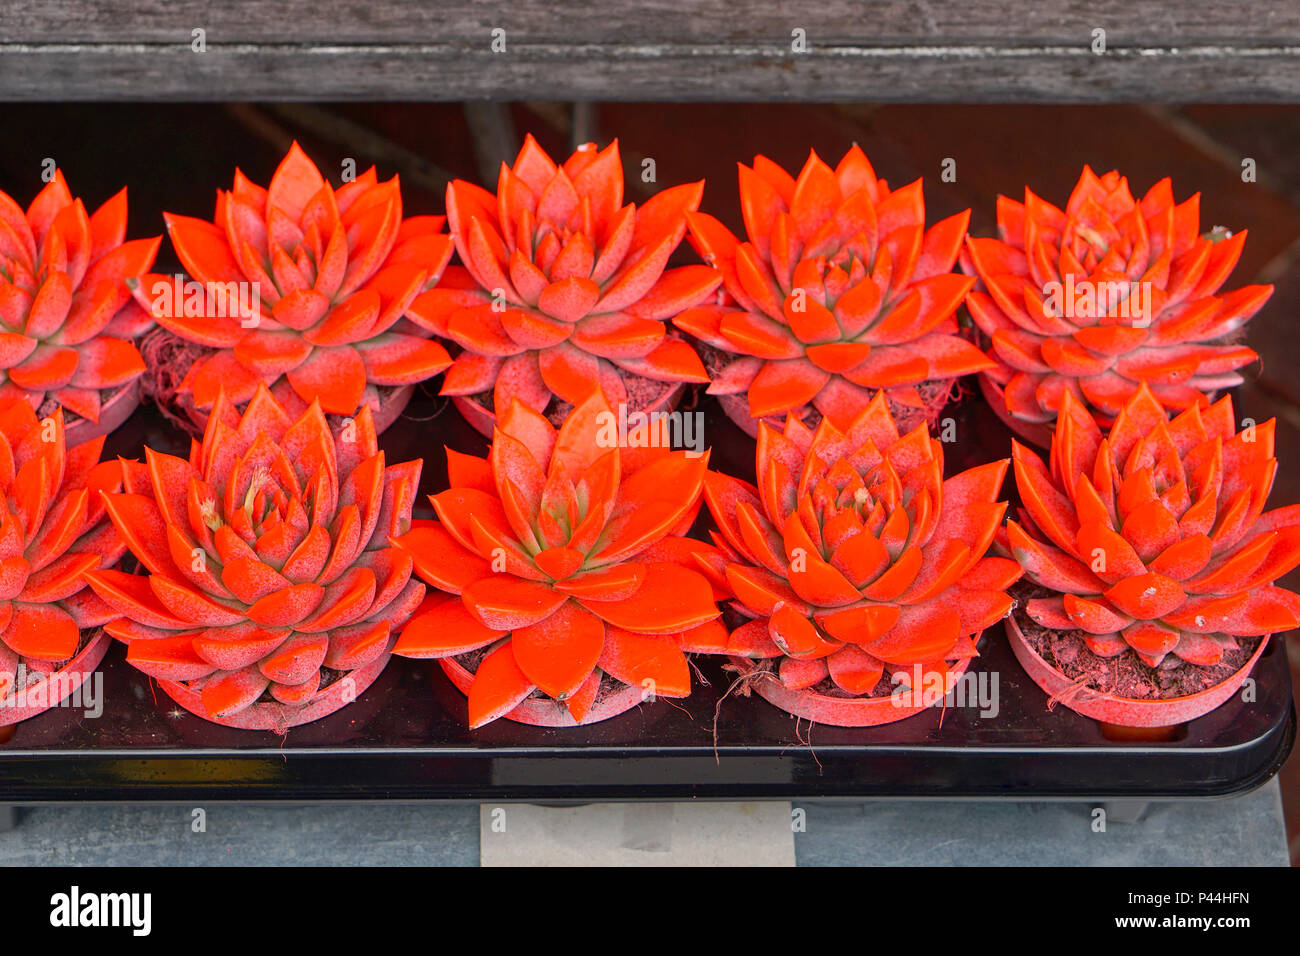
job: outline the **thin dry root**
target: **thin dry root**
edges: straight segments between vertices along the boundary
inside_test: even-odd
[[[1071,683],[1058,693],[1050,696],[1047,703],[1048,711],[1053,711],[1058,703],[1063,704],[1069,707],[1072,702],[1081,697],[1085,700],[1093,699],[1097,694],[1087,683],[1089,678],[1085,676]]]
[[[733,692],[744,697],[749,697],[752,685],[765,677],[774,677],[769,665],[765,662],[753,665],[750,670],[743,670],[743,666],[730,663],[722,665],[722,670],[734,672],[738,674],[716,704],[713,725],[713,747],[716,763],[720,764],[718,749],[718,724],[723,703]]]
[[[819,775],[823,773],[824,769],[816,753],[811,741],[811,731],[816,721],[809,719],[808,724],[807,737],[801,737],[799,732],[800,724],[800,718],[796,717],[795,735],[798,742],[806,747],[813,758],[819,769]]]

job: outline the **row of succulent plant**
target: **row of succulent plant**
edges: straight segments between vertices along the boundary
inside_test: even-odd
[[[998,202],[999,240],[967,236],[969,212],[927,226],[921,181],[892,190],[856,145],[832,168],[813,153],[796,177],[761,155],[739,172],[744,241],[701,209],[704,183],[665,188],[640,205],[626,202],[619,147],[584,147],[558,165],[529,137],[492,192],[460,180],[447,188],[447,216],[404,217],[399,184],[368,171],[335,189],[295,143],[265,189],[238,173],[209,220],[168,214],[167,233],[187,275],[152,274],[159,240],[127,240],[125,191],[88,216],[58,174],[25,212],[1,193],[0,476],[9,504],[0,539],[6,617],[0,643],[11,696],[55,674],[82,675],[104,655],[108,634],[127,645],[127,659],[187,709],[222,724],[280,730],[329,714],[363,692],[394,655],[435,660],[467,697],[471,727],[503,717],[558,727],[612,717],[653,697],[690,694],[689,655],[725,655],[746,686],[790,713],[828,723],[866,726],[911,715],[892,691],[930,673],[952,682],[978,657],[984,632],[1003,618],[1018,659],[1052,696],[1098,718],[1145,725],[1182,721],[1230,697],[1274,633],[1300,625],[1300,598],[1273,583],[1300,562],[1300,506],[1264,511],[1276,471],[1272,422],[1239,428],[1225,390],[1257,356],[1238,340],[1272,287],[1221,293],[1246,234],[1200,233],[1197,197],[1176,204],[1167,179],[1136,201],[1123,177],[1085,170],[1063,210],[1033,195]],[[448,488],[430,496],[434,519],[412,519],[422,462],[387,463],[377,440],[420,383],[445,372],[439,390],[492,442],[486,459],[447,449]],[[755,440],[755,484],[709,469],[709,456],[672,448],[666,418],[651,417],[611,442],[609,417],[668,410],[698,384]],[[1007,425],[1051,453],[1046,464],[1018,441],[1007,458],[949,475],[931,426],[970,374]],[[145,449],[145,460],[98,463],[104,434],[130,413],[140,386],[198,437],[187,459]],[[1089,660],[1134,660],[1149,682],[1138,700],[1085,666]],[[1010,462],[1022,507],[1011,520],[999,495]],[[714,528],[708,540],[687,536],[705,503]],[[669,267],[686,238],[704,261]],[[6,723],[34,711],[10,706]]]
[[[582,148],[559,166],[529,136],[513,166],[503,165],[496,194],[458,179],[447,190],[448,216],[404,216],[397,177],[380,184],[373,168],[335,189],[295,143],[265,189],[237,172],[231,191],[220,190],[212,221],[167,213],[167,231],[188,277],[150,274],[160,240],[126,241],[126,190],[89,216],[58,172],[25,213],[4,193],[4,395],[23,393],[38,408],[48,399],[94,425],[106,394],[131,384],[147,365],[135,343],[154,322],[193,349],[174,395],[201,427],[220,387],[240,406],[263,384],[293,413],[318,398],[327,413],[349,416],[381,395],[447,372],[440,388],[488,435],[494,406],[516,398],[543,412],[580,401],[593,381],[617,404],[632,380],[659,383],[631,397],[665,407],[684,383],[705,383],[751,434],[758,419],[828,417],[843,429],[876,391],[884,391],[902,428],[934,417],[960,376],[978,373],[995,407],[1042,445],[1067,390],[1105,427],[1144,381],[1168,410],[1182,410],[1201,396],[1240,383],[1239,369],[1258,357],[1237,339],[1272,289],[1256,285],[1218,295],[1242,251],[1247,232],[1200,234],[1198,196],[1176,204],[1167,179],[1136,201],[1120,175],[1084,172],[1063,211],[1026,190],[1025,203],[998,197],[999,239],[967,237],[968,211],[927,227],[921,180],[892,191],[855,145],[833,169],[813,153],[796,178],[763,156],[739,170],[745,242],[700,208],[703,183],[665,188],[639,207],[626,202],[618,146]],[[707,264],[666,267],[687,234]],[[1117,287],[1124,300],[1081,307],[1090,290]],[[958,307],[965,304],[979,334],[959,327]],[[1062,306],[1043,290],[1062,285],[1073,299]]]

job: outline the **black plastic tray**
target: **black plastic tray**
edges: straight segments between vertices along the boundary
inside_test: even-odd
[[[985,632],[973,670],[997,675],[999,714],[984,718],[974,706],[933,710],[877,728],[844,729],[799,722],[759,698],[722,697],[733,679],[716,660],[697,660],[703,679],[686,701],[659,701],[590,727],[557,730],[528,727],[502,720],[472,733],[465,729],[465,700],[433,663],[397,659],[354,704],[285,736],[223,728],[184,712],[124,660],[121,646],[112,647],[103,665],[105,710],[99,719],[85,719],[81,710],[58,707],[17,726],[0,749],[0,805],[62,801],[213,800],[306,801],[344,799],[564,801],[693,798],[808,798],[1155,799],[1217,797],[1248,791],[1270,779],[1287,757],[1296,732],[1285,644],[1275,637],[1254,670],[1256,700],[1246,703],[1238,696],[1159,742],[1107,739],[1097,723],[1060,707],[1048,712],[1047,699],[1015,660],[1000,626]],[[391,461],[425,457],[424,487],[433,491],[445,484],[442,445],[477,453],[487,446],[451,408],[424,394],[381,440]],[[981,402],[951,407],[960,441],[950,446],[948,472],[1009,452],[1009,433]],[[708,401],[703,406],[715,466],[752,477],[753,444]],[[183,453],[187,439],[145,408],[111,439],[111,452],[137,456],[142,442]]]

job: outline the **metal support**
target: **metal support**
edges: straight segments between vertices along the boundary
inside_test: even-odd
[[[576,102],[572,104],[571,129],[571,147],[574,151],[580,146],[590,142],[597,142],[596,119],[596,108],[594,103],[588,102]]]
[[[511,163],[520,147],[509,106],[499,102],[474,102],[465,102],[463,108],[473,143],[482,182],[496,186],[501,162]]]

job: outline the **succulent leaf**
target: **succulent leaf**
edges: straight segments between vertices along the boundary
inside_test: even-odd
[[[394,652],[427,659],[454,656],[495,645],[478,666],[468,695],[472,727],[504,716],[533,691],[564,703],[575,720],[588,712],[603,677],[621,683],[654,680],[656,695],[681,698],[690,692],[684,647],[719,616],[714,584],[696,559],[716,553],[709,545],[677,536],[698,510],[707,471],[707,457],[670,449],[665,435],[645,432],[621,444],[605,394],[594,390],[571,411],[557,431],[546,418],[517,399],[499,414],[490,452],[485,460],[449,452],[449,489],[431,497],[438,520],[416,523],[393,543],[411,556],[418,575],[445,594],[430,600],[402,631]],[[530,176],[545,155],[526,150]]]
[[[183,339],[216,350],[197,360],[182,384],[199,409],[212,410],[221,391],[238,405],[251,399],[260,384],[269,387],[289,413],[298,418],[317,400],[325,412],[352,417],[362,404],[374,405],[378,399],[375,387],[411,384],[439,374],[452,363],[446,349],[414,324],[397,325],[418,297],[437,285],[455,248],[440,216],[403,217],[398,177],[380,183],[373,167],[335,190],[295,141],[264,190],[237,172],[232,190],[219,192],[213,221],[166,213],[168,235],[189,276],[142,275],[133,287],[136,302],[163,327]]]
[[[1300,626],[1300,597],[1272,583],[1300,564],[1300,512],[1295,507],[1263,511],[1276,470],[1270,421],[1233,433],[1232,400],[1226,396],[1207,408],[1194,404],[1179,413],[1167,413],[1151,386],[1143,382],[1119,410],[1107,436],[1073,395],[1065,394],[1051,444],[1050,467],[1022,446],[1016,446],[1016,481],[1024,506],[1024,522],[1009,521],[1001,548],[1020,562],[1028,580],[1062,594],[1063,601],[1033,600],[1026,609],[1036,623],[1055,630],[1085,630],[1093,652],[1110,657],[1130,647],[1151,667],[1169,654],[1195,665],[1216,664],[1235,637],[1266,635]]]
[[[389,536],[409,533],[411,501],[419,478],[420,461],[385,467],[367,407],[357,416],[355,434],[332,434],[318,401],[295,420],[261,384],[241,415],[224,393],[218,394],[202,441],[194,444],[188,461],[148,450],[148,464],[124,463],[130,491],[105,490],[106,513],[146,573],[99,570],[85,574],[93,590],[117,615],[108,630],[128,644],[127,660],[150,677],[183,682],[199,693],[210,717],[230,717],[259,702],[278,709],[280,726],[292,726],[294,715],[335,682],[387,652],[391,630],[401,626],[420,603],[425,586],[412,580],[412,561],[389,543]]]
[[[750,620],[734,630],[724,646],[713,645],[712,652],[780,658],[777,676],[790,689],[808,688],[829,677],[843,694],[870,695],[887,669],[970,657],[978,633],[1010,612],[1012,601],[1004,592],[1021,574],[1018,564],[987,555],[1006,508],[996,499],[1009,463],[1003,459],[944,479],[942,447],[922,425],[900,436],[882,391],[843,430],[827,417],[811,432],[791,415],[783,432],[760,422],[756,458],[759,488],[727,475],[709,473],[704,496],[732,556],[722,558],[722,580],[735,609]]]
[[[854,145],[833,170],[813,151],[796,179],[764,157],[756,157],[753,167],[740,166],[739,185],[747,237],[743,242],[712,216],[694,211],[688,217],[693,245],[724,275],[726,303],[688,310],[674,319],[675,325],[730,357],[709,389],[713,394],[747,394],[751,417],[780,417],[814,408],[844,432],[873,394],[883,390],[896,408],[922,405],[916,386],[928,381],[947,381],[995,365],[958,332],[955,312],[975,280],[952,272],[969,221],[969,211],[927,226],[920,180],[892,192],[874,171],[862,150]]]
[[[1247,233],[1199,232],[1199,194],[1175,205],[1170,179],[1158,181],[1140,200],[1132,196],[1127,178],[1114,170],[1099,176],[1086,165],[1063,211],[1026,189],[1024,203],[1000,196],[996,208],[1001,239],[968,237],[962,252],[962,269],[979,280],[966,299],[971,316],[989,343],[988,356],[996,362],[986,382],[1012,418],[1030,424],[1050,423],[1061,412],[1066,392],[1103,427],[1108,426],[1145,382],[1160,408],[1173,413],[1207,401],[1206,396],[1242,382],[1239,370],[1259,357],[1240,341],[1247,322],[1269,299],[1274,287],[1258,284],[1220,293],[1241,252]]]

